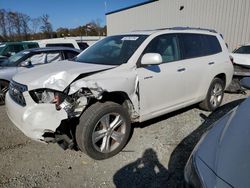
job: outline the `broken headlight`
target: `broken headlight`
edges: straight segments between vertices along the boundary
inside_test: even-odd
[[[81,89],[77,92],[70,96],[66,94],[66,90],[65,92],[61,92],[53,90],[47,89],[37,89],[39,90],[34,90],[29,92],[33,100],[37,103],[48,103],[55,104],[56,109],[59,110],[64,109],[67,113],[69,117],[72,117],[79,116],[88,103],[88,99],[92,97],[92,93],[87,89]]]
[[[67,95],[62,92],[46,89],[37,89],[39,90],[34,90],[29,92],[32,99],[37,103],[48,103],[55,104],[57,110],[60,110],[60,104],[64,101],[67,96]]]

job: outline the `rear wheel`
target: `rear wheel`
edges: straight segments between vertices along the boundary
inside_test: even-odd
[[[113,156],[121,151],[128,141],[131,130],[130,116],[125,108],[118,104],[113,102],[98,103],[99,102],[89,107],[83,114],[80,119],[80,123],[76,129],[76,141],[80,150],[84,152],[91,157],[98,160],[105,159]]]
[[[0,105],[4,105],[5,103],[5,96],[8,90],[9,84],[7,81],[0,80]]]
[[[224,90],[225,84],[220,78],[214,78],[211,84],[210,85],[207,95],[205,100],[201,102],[199,106],[203,109],[209,111],[213,111],[221,105],[223,98],[224,94]]]

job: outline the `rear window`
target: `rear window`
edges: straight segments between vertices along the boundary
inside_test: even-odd
[[[46,44],[46,47],[67,47],[74,48],[74,45],[71,43],[49,43],[51,44]]]
[[[183,53],[183,58],[185,59],[198,57],[216,54],[221,52],[222,50],[219,42],[216,36],[199,34],[180,34],[181,36],[182,47]]]

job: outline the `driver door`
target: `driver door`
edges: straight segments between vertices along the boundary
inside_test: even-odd
[[[148,45],[144,51],[142,55],[148,53],[159,53],[162,57],[163,63],[156,65],[142,66],[137,69],[139,80],[140,104],[140,113],[143,121],[154,117],[155,117],[173,109],[183,103],[185,99],[182,97],[185,92],[185,67],[181,61],[181,57],[178,39],[177,35],[173,34],[166,34],[155,37]]]

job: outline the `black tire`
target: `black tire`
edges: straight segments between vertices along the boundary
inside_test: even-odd
[[[97,102],[91,106],[84,112],[80,118],[80,122],[76,129],[76,141],[79,148],[82,151],[92,158],[98,160],[106,159],[111,157],[117,154],[123,149],[127,142],[129,138],[131,130],[131,126],[130,117],[128,112],[125,108],[118,104],[113,102],[107,102],[103,103]],[[117,140],[113,139],[116,138]]]
[[[221,105],[224,95],[225,84],[224,81],[219,78],[214,78],[212,82],[211,83],[206,96],[205,100],[200,103],[199,105],[201,109],[208,111],[213,111]]]
[[[8,90],[9,86],[9,82],[2,80],[0,80],[0,105],[4,105],[5,103],[5,96]]]

